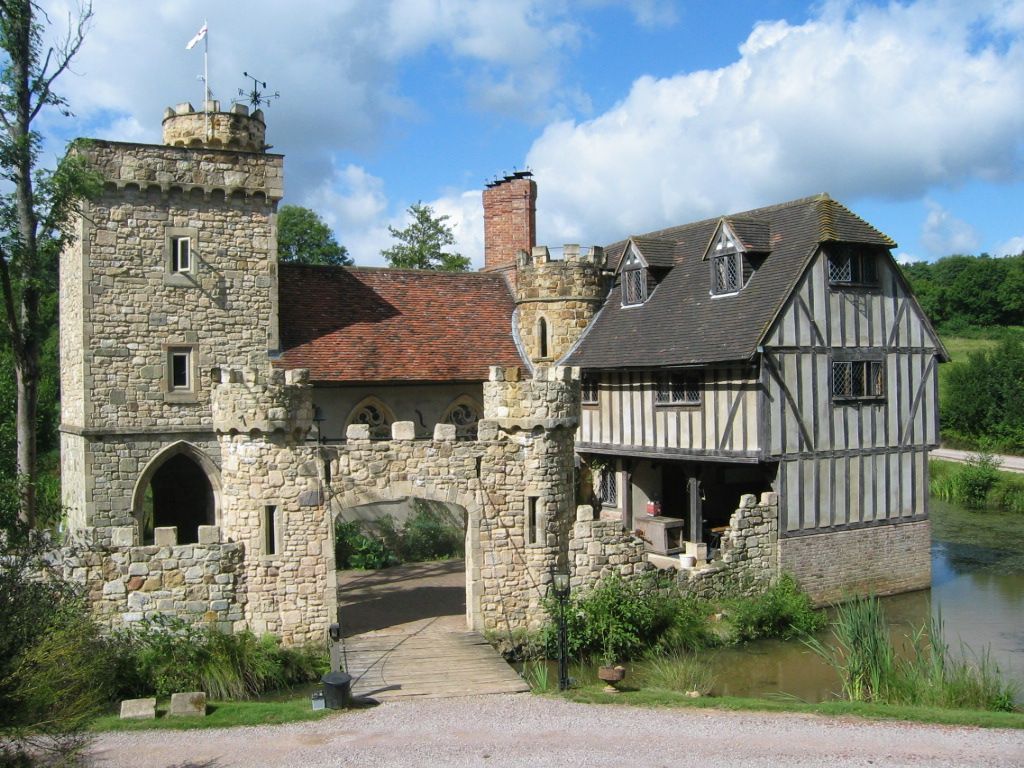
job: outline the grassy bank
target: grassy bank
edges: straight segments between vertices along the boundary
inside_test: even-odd
[[[208,704],[208,713],[206,717],[167,717],[168,701],[158,707],[158,717],[154,720],[121,720],[115,712],[99,718],[90,727],[94,732],[149,730],[183,730],[283,724],[288,723],[320,719],[334,713],[330,710],[312,711],[309,695],[280,701],[250,701],[212,702]]]

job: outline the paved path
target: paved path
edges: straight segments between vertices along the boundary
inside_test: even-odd
[[[279,726],[183,732],[156,731],[102,734],[91,751],[96,768],[201,768],[315,766],[374,768],[433,766],[505,768],[604,767],[686,768],[783,766],[787,768],[921,768],[1020,768],[1024,763],[1024,732],[823,718],[818,716],[655,709],[579,704],[530,695],[389,701],[374,709],[336,713],[316,722]]]
[[[339,612],[343,629],[346,669],[354,677],[353,694],[380,700],[413,697],[447,697],[528,691],[528,686],[479,633],[467,631],[465,615],[465,566],[462,560],[407,565],[375,571],[348,571],[339,573]]]
[[[933,458],[953,461],[962,463],[967,461],[970,456],[977,454],[975,452],[944,448],[940,448],[929,451],[929,457]],[[1006,471],[1024,473],[1024,457],[996,454],[995,458],[999,459],[1001,463],[999,468]]]

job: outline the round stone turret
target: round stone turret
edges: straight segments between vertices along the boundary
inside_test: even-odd
[[[519,251],[515,289],[519,338],[532,364],[555,363],[565,355],[580,337],[607,294],[607,275],[604,252],[598,247],[582,248],[578,245],[568,244],[561,249],[561,260],[545,246],[534,247],[531,253]]]
[[[255,152],[263,152],[269,148],[265,141],[266,129],[263,112],[258,109],[250,114],[248,107],[242,104],[233,104],[228,112],[220,112],[220,101],[213,100],[206,103],[207,111],[196,111],[190,103],[182,103],[165,111],[163,122],[163,141],[165,145],[181,147],[197,147]]]

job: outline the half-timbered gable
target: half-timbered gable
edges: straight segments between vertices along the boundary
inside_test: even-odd
[[[826,194],[766,208],[697,222],[622,241],[605,249],[610,263],[619,265],[609,299],[565,362],[582,367],[588,384],[576,449],[599,470],[598,482],[615,487],[613,514],[619,514],[630,528],[645,509],[686,520],[690,545],[710,545],[742,494],[774,490],[780,496],[780,536],[789,537],[887,527],[876,539],[890,541],[893,523],[923,521],[927,516],[927,451],[937,443],[937,366],[947,355],[889,254],[894,242]],[[627,301],[628,274],[648,251],[659,254],[662,266],[656,289],[641,302]],[[787,564],[799,571],[802,564],[791,557]]]

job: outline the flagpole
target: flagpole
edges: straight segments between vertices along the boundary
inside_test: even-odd
[[[208,62],[208,44],[209,38],[208,21],[204,18],[204,28],[207,30],[204,36],[204,83],[205,87],[204,110],[206,114],[206,125],[207,141],[212,140],[212,133],[210,111],[210,100],[211,90],[209,85]]]

